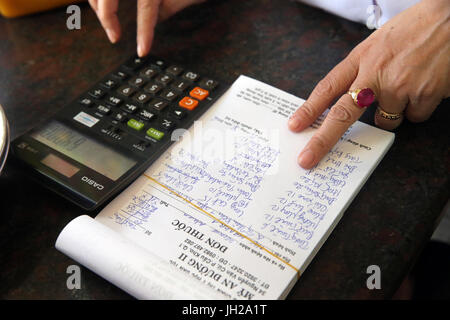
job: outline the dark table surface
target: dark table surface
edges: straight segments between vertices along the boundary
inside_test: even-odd
[[[343,216],[341,221],[289,295],[290,299],[370,299],[391,298],[430,237],[449,195],[450,150],[448,121],[450,111],[448,99],[438,109],[428,122],[420,124],[404,123],[396,132],[395,143]],[[240,74],[248,75],[305,99],[317,82],[357,44],[371,33],[366,27],[330,15],[322,11],[291,1],[267,0],[229,1],[212,1],[186,10],[159,25],[152,51],[157,55],[181,62],[202,73],[214,74],[231,84]],[[123,38],[116,46],[109,43],[94,14],[86,4],[82,5],[82,29],[70,32],[66,27],[65,8],[14,20],[0,19],[0,102],[4,107],[10,123],[13,139],[48,118],[135,52],[135,1],[121,1],[119,14],[123,29]],[[10,299],[129,299],[127,294],[86,269],[82,267],[82,289],[68,291],[66,284],[68,266],[76,263],[56,250],[54,244],[59,232],[74,218],[86,212],[35,183],[22,173],[10,158],[0,178],[0,297]],[[367,267],[374,264],[380,266],[382,274],[382,290],[367,290]],[[362,120],[371,124],[373,114],[368,111]]]

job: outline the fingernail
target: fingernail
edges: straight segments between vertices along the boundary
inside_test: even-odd
[[[149,46],[150,46],[148,39],[142,36],[138,36],[137,39],[137,51],[139,56],[142,57],[146,56],[149,52],[150,50]]]
[[[137,52],[139,57],[141,57],[145,56],[146,53],[142,44],[140,43],[138,43],[137,48]]]
[[[138,42],[137,49],[137,53],[139,57],[142,57],[142,49],[140,44]]]
[[[288,125],[291,130],[295,130],[299,127],[300,123],[300,120],[295,116],[291,116],[291,117],[288,122]]]
[[[301,153],[299,157],[298,162],[300,166],[306,169],[309,169],[313,165],[315,158],[314,154],[309,148]]]

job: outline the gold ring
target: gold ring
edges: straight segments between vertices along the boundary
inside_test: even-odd
[[[403,116],[403,112],[401,113],[389,113],[383,110],[378,106],[376,110],[379,116],[387,120],[398,120]]]

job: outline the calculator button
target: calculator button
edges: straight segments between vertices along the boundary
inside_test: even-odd
[[[173,81],[173,76],[166,74],[165,74],[158,76],[156,79],[156,81],[164,85],[165,86],[169,84],[169,83]]]
[[[98,88],[95,89],[88,92],[91,96],[97,99],[101,99],[106,93],[106,91],[102,89]]]
[[[89,98],[86,97],[81,99],[80,98],[79,103],[82,105],[86,107],[89,107],[93,105],[93,100]]]
[[[136,87],[142,87],[146,82],[146,81],[143,77],[137,76],[130,79],[129,84],[130,84]]]
[[[181,120],[186,114],[186,112],[184,110],[180,109],[174,109],[176,110],[172,110],[171,115],[177,119]]]
[[[155,114],[150,112],[151,111],[148,111],[143,109],[139,112],[139,116],[142,120],[149,121],[155,117]]]
[[[168,119],[162,119],[160,123],[159,123],[162,129],[168,131],[166,130],[170,130],[174,125],[174,122],[172,120]]]
[[[136,89],[128,85],[123,85],[116,91],[122,95],[128,97],[132,95],[132,94],[136,92]]]
[[[152,63],[159,67],[160,68],[165,68],[166,66],[166,62],[163,60],[158,58],[154,58],[151,62]]]
[[[134,148],[142,152],[146,150],[148,146],[148,143],[140,141],[138,142],[137,142],[133,144],[133,148]]]
[[[101,83],[101,85],[109,89],[112,89],[116,87],[117,86],[117,82],[112,79],[109,79],[105,80],[105,81]]]
[[[144,123],[135,119],[130,119],[127,123],[128,126],[133,129],[139,131],[143,129],[144,125]]]
[[[175,91],[170,89],[167,89],[161,93],[161,97],[167,100],[172,101],[176,99],[179,95],[179,93]]]
[[[104,105],[98,105],[96,109],[100,114],[106,115],[110,113],[111,111],[112,110],[108,107]]]
[[[192,81],[196,81],[199,77],[200,76],[196,73],[189,71],[187,72],[183,75],[183,77],[184,79]]]
[[[206,90],[199,87],[195,87],[190,93],[190,96],[197,99],[201,101],[205,99],[209,95],[209,91]]]
[[[189,97],[185,97],[179,102],[179,106],[186,109],[191,110],[195,109],[198,105],[198,101]]]
[[[162,139],[164,137],[164,133],[154,128],[151,128],[147,130],[146,134],[151,137],[158,141]]]
[[[120,70],[115,72],[112,75],[112,76],[117,78],[121,80],[124,80],[128,78],[128,74]]]
[[[147,103],[151,98],[151,95],[146,93],[140,92],[134,96],[133,100],[141,104]]]
[[[134,57],[132,58],[126,62],[124,66],[127,68],[134,70],[135,70],[141,67],[145,63],[146,59],[144,58],[136,57]]]
[[[127,134],[123,131],[117,128],[112,127],[114,126],[110,126],[108,127],[102,128],[101,131],[104,134],[116,140],[120,140],[119,141],[123,139],[124,135],[126,135]]]
[[[124,131],[118,128],[115,128],[113,131],[113,132],[116,136],[114,137],[119,140],[120,140],[125,136],[128,134]]]
[[[180,79],[181,80],[176,80],[171,86],[176,89],[182,91],[186,90],[191,84],[189,81]]]
[[[128,113],[133,113],[137,111],[138,110],[138,106],[134,104],[128,103],[126,103],[123,107],[122,105],[122,110],[126,111]]]
[[[154,110],[160,111],[164,109],[168,104],[167,102],[161,99],[158,98],[154,98],[149,104],[150,107],[156,109]]]
[[[210,79],[203,79],[199,82],[199,86],[204,89],[211,91],[215,89],[217,87],[218,83],[217,81]]]
[[[115,96],[111,95],[112,96],[108,96],[108,98],[106,100],[107,103],[113,106],[117,106],[121,104],[122,103],[122,99],[119,98]]]
[[[181,67],[174,65],[171,66],[166,69],[166,72],[171,74],[175,76],[177,76],[184,70]]]
[[[140,72],[140,74],[143,78],[144,77],[151,79],[159,73],[157,69],[154,67],[148,67],[144,69]]]
[[[144,88],[145,91],[150,93],[152,94],[156,94],[160,91],[162,90],[163,86],[158,84],[152,83],[150,84],[149,84],[145,87]]]
[[[122,123],[126,121],[127,119],[127,114],[123,112],[119,112],[117,113],[113,116],[113,120],[119,123]]]

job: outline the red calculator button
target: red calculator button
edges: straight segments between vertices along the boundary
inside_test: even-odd
[[[189,97],[185,97],[179,102],[179,106],[189,110],[191,110],[195,109],[198,105],[198,101]]]
[[[205,99],[209,95],[209,91],[206,90],[199,87],[195,87],[190,93],[190,96],[197,99],[201,101]]]

